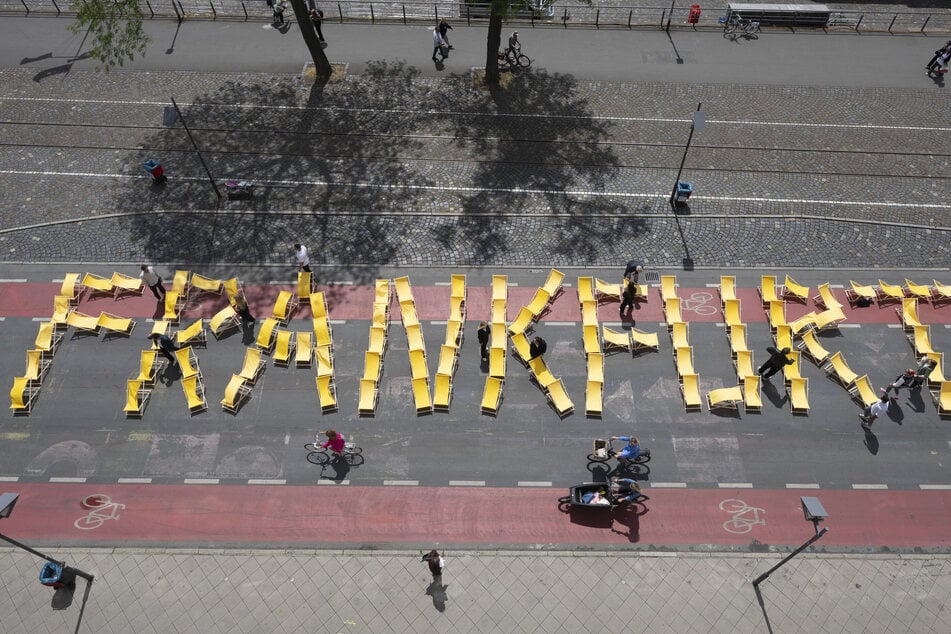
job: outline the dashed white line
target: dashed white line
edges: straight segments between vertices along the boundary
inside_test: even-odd
[[[445,320],[434,320],[429,322],[432,325],[446,325],[448,322]]]
[[[852,484],[852,490],[888,490],[888,485],[884,484]]]
[[[220,479],[214,478],[204,479],[198,478],[184,478],[184,484],[218,484]]]
[[[343,325],[347,323],[347,320],[337,319],[331,319],[330,318],[329,323],[333,325]]]
[[[837,326],[840,328],[853,328],[857,329],[862,327],[862,324],[858,324],[852,323],[848,324],[844,323],[842,323]]]
[[[919,487],[922,490],[951,490],[951,484],[920,484]]]
[[[0,476],[0,482],[17,482],[19,481],[19,477],[15,476]]]
[[[820,489],[820,485],[816,483],[786,483],[785,486],[788,489]]]
[[[553,486],[553,483],[549,481],[519,481],[516,486],[523,487],[549,487]]]
[[[25,279],[15,278],[9,278],[7,279],[0,279],[0,283],[25,283],[29,280]],[[53,282],[57,282],[57,280],[53,280]],[[59,282],[63,282],[60,279]]]
[[[571,321],[563,321],[565,322],[557,321],[544,321],[543,323],[547,326],[566,326],[573,327],[577,325],[577,322]]]
[[[287,481],[284,479],[249,479],[248,482],[249,485],[284,485]]]
[[[898,329],[903,327],[902,324],[887,324],[887,328],[896,329]],[[842,325],[841,323],[840,326]]]
[[[84,477],[52,477],[48,479],[50,483],[85,483],[88,479]]]
[[[418,486],[419,482],[418,480],[384,480],[383,483],[386,486]]]
[[[321,479],[317,481],[317,485],[349,485],[350,483],[349,479],[339,481],[326,479]]]
[[[718,483],[718,487],[722,489],[732,489],[737,488],[752,489],[754,484],[750,483]]]
[[[152,482],[152,478],[142,478],[131,477],[127,478],[118,478],[117,481],[118,484],[149,484]]]
[[[486,483],[483,481],[476,481],[454,480],[449,480],[449,486],[472,487],[484,487]]]
[[[684,482],[652,482],[648,484],[650,488],[687,488],[687,484]]]

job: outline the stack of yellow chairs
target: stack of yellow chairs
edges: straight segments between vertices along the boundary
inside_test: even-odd
[[[466,308],[466,278],[464,274],[453,274],[451,279],[450,316],[447,322],[446,342],[441,346],[439,361],[433,385],[433,410],[448,412],[450,407],[452,392],[452,387],[459,354],[459,344],[462,334]]]
[[[507,275],[493,275],[490,332],[490,345],[489,349],[490,369],[484,388],[481,411],[486,414],[495,415],[501,402],[505,371],[505,354],[507,347],[506,309],[507,305]]]
[[[381,376],[384,353],[387,344],[391,297],[390,283],[389,279],[378,279],[375,283],[374,299],[369,340],[369,348],[365,354],[365,364],[364,373],[361,379],[359,388],[358,411],[361,416],[374,416],[379,392],[379,381]],[[329,396],[330,392],[330,385],[325,378],[323,392]]]
[[[428,364],[424,340],[412,290],[408,277],[404,276],[393,280],[401,310],[402,320],[407,338],[411,369],[414,400],[417,414],[432,413],[433,403],[431,395]]]

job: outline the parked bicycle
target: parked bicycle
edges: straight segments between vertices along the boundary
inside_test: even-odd
[[[331,450],[322,446],[320,435],[315,436],[315,442],[305,444],[304,447],[308,452],[307,461],[324,467],[334,461],[342,460],[351,467],[363,464],[362,448],[356,445],[352,438],[344,444],[339,453]]]
[[[724,17],[720,17],[720,23],[724,24],[724,35],[731,35],[741,30],[745,35],[752,35],[760,31],[760,22],[743,18],[737,13],[733,11],[728,18]]]

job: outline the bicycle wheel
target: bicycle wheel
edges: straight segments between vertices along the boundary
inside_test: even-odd
[[[321,466],[326,466],[330,461],[330,457],[326,451],[313,451],[307,454],[307,461],[313,464]]]
[[[364,462],[364,457],[359,453],[347,453],[345,459],[348,465],[353,466],[361,466]]]
[[[608,455],[604,456],[599,456],[593,453],[588,454],[587,458],[589,462],[607,462],[612,456]]]
[[[531,65],[531,59],[527,55],[523,54],[518,54],[515,59],[516,63],[519,67],[525,68],[529,68]]]
[[[304,445],[305,450],[309,452],[318,452],[322,450],[321,446],[311,442]]]
[[[731,499],[724,499],[719,505],[720,510],[733,514],[745,512],[749,507],[744,501],[737,499]]]
[[[724,28],[724,34],[729,35],[735,33],[737,26],[735,23],[727,23]]]
[[[751,23],[744,25],[744,33],[748,35],[753,35],[759,31],[759,23],[751,22]]]

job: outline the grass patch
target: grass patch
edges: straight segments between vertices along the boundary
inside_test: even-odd
[[[485,81],[485,69],[479,68],[472,71],[472,87],[479,90],[489,90],[493,89],[504,90],[508,90],[514,87],[516,79],[514,74],[510,72],[500,72],[499,82],[498,86],[489,86]]]
[[[330,84],[337,83],[343,80],[346,76],[348,65],[339,63],[331,63],[332,73],[326,83]],[[304,85],[313,85],[317,82],[316,68],[313,63],[307,63],[304,68],[301,78]]]

